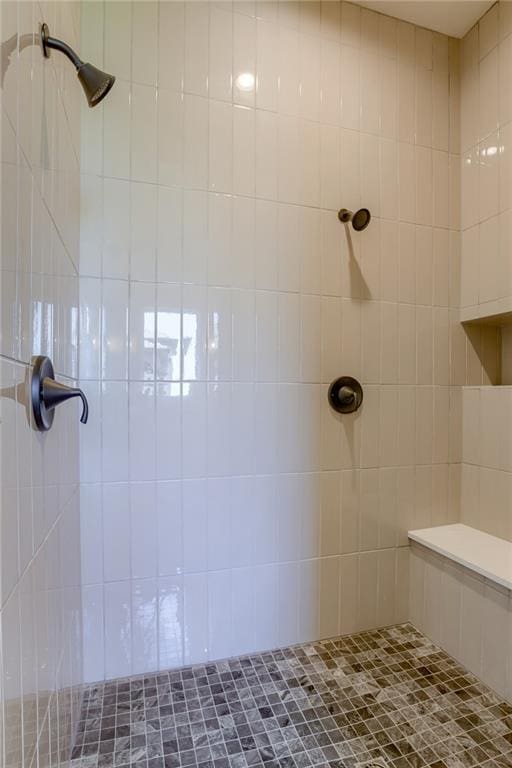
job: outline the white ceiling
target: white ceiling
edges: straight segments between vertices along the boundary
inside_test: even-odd
[[[364,0],[351,0],[357,4],[406,21],[449,35],[455,37],[462,37],[474,24],[493,4],[494,0],[376,0],[368,2]]]

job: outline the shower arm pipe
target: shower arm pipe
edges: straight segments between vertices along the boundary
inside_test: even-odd
[[[63,41],[49,36],[49,31],[47,25],[43,23],[41,32],[44,57],[49,58],[49,54],[48,49],[52,49],[64,53],[67,57],[74,65],[77,70],[83,65],[83,61],[78,56],[72,48]]]
[[[43,22],[40,26],[40,41],[42,53],[45,58],[49,58],[51,50],[56,50],[64,54],[72,63],[75,67],[78,79],[84,91],[89,107],[93,107],[100,103],[107,94],[109,93],[115,82],[114,76],[100,70],[90,63],[85,63],[69,45],[62,40],[51,37],[49,29],[47,24]]]

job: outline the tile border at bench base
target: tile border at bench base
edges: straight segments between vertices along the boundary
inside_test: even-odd
[[[409,618],[412,624],[508,701],[512,702],[512,591],[498,585],[441,555],[411,540],[410,566]]]

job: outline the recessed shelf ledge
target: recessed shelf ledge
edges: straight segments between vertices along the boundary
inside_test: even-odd
[[[452,524],[447,525],[409,531],[408,535],[410,540],[419,544],[463,566],[485,578],[507,589],[512,590],[512,543],[463,524]]]
[[[461,323],[474,323],[500,325],[512,323],[512,297],[505,298],[483,303],[477,305],[461,308],[459,312],[459,318]]]

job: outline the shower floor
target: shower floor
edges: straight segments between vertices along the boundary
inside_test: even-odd
[[[150,675],[115,680],[87,688],[71,768],[105,768],[129,766],[140,768],[176,768],[195,765],[204,768],[306,768],[310,766],[418,768],[424,766],[439,768],[512,768],[512,708],[409,624],[374,631]]]

